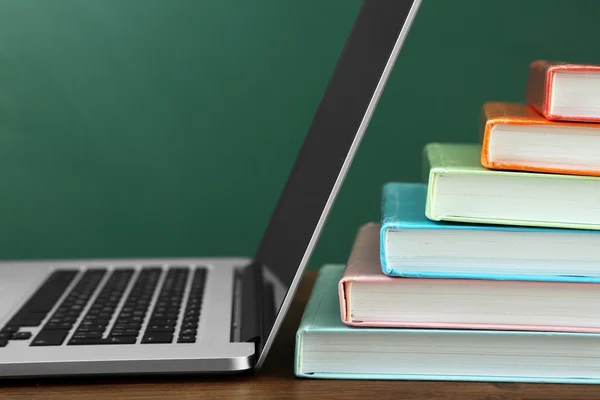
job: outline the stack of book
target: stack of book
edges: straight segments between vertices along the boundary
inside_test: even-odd
[[[391,182],[383,187],[381,221],[364,224],[359,230],[346,265],[325,265],[320,272],[296,336],[296,374],[301,377],[326,378],[459,380],[482,381],[600,383],[600,184],[600,67],[538,61],[530,65],[525,104],[484,103],[481,143],[430,143],[423,149],[424,183]]]

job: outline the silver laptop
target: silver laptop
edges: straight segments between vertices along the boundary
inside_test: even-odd
[[[366,0],[362,6],[262,240],[253,258],[128,259],[16,262],[0,263],[0,377],[63,376],[111,374],[225,373],[260,369],[291,302],[298,283],[378,101],[420,4],[420,0]]]

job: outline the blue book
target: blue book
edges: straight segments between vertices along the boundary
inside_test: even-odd
[[[520,382],[555,383],[600,383],[600,369],[597,361],[600,357],[600,335],[596,334],[473,330],[362,328],[351,327],[343,324],[340,317],[340,302],[337,289],[344,270],[344,265],[326,265],[320,271],[297,332],[295,351],[295,373],[298,377],[328,379],[433,380],[459,381]]]
[[[380,234],[380,249],[382,270],[386,275],[417,278],[446,278],[578,282],[600,282],[600,231],[586,230],[499,225],[474,224],[455,222],[433,221],[427,218],[425,213],[428,185],[421,183],[392,182],[384,185],[382,196],[382,212]]]

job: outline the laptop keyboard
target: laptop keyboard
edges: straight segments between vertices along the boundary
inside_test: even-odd
[[[207,270],[201,267],[172,267],[165,269],[158,267],[144,267],[137,272],[132,268],[123,268],[112,270],[104,268],[91,268],[82,273],[76,270],[58,270],[52,273],[31,297],[0,331],[0,347],[4,347],[10,340],[30,340],[30,346],[95,345],[174,343],[195,343],[200,318]],[[31,328],[43,326],[32,339]],[[186,289],[189,285],[189,290],[186,299]],[[64,295],[74,282],[72,289]],[[55,309],[50,317],[50,312]]]

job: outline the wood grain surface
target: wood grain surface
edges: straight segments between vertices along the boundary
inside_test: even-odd
[[[520,400],[581,399],[600,399],[600,385],[566,385],[534,384],[394,381],[309,380],[296,378],[293,373],[293,367],[295,331],[297,327],[316,275],[312,270],[305,275],[289,314],[263,368],[255,375],[248,374],[240,376],[216,377],[140,377],[14,380],[0,382],[0,399],[123,399],[180,399],[227,399],[231,398],[250,399],[359,399],[363,400],[402,399],[453,399]]]

